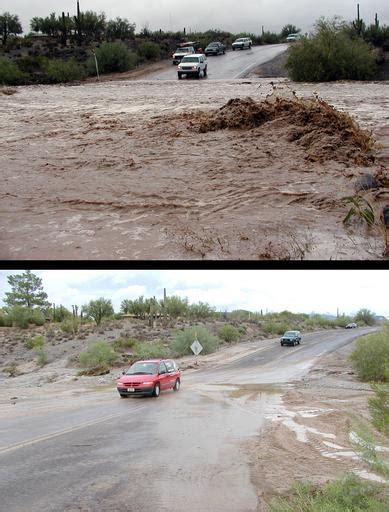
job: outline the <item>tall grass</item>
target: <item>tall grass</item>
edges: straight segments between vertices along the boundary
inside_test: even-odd
[[[292,494],[289,498],[283,498],[274,500],[270,507],[270,512],[383,512],[389,509],[389,499],[382,486],[365,481],[352,474],[351,474],[338,481],[331,482],[322,487],[316,486],[310,483],[305,483],[299,482],[294,486]]]

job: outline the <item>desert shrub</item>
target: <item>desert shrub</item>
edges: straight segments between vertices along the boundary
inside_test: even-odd
[[[82,65],[79,64],[75,59],[71,59],[66,61],[61,59],[51,59],[46,61],[43,65],[43,69],[47,76],[49,81],[53,83],[63,83],[72,81],[76,80],[80,80],[85,77],[85,71]]]
[[[41,310],[35,309],[34,309],[31,314],[30,318],[30,322],[38,326],[41,326],[45,324],[46,320],[45,316]]]
[[[48,357],[47,353],[42,346],[38,348],[37,347],[35,351],[36,357],[36,361],[39,366],[42,367],[48,363]]]
[[[193,342],[197,338],[203,347],[201,354],[207,354],[215,351],[218,346],[219,340],[214,336],[204,327],[199,325],[189,328],[187,328],[177,333],[176,337],[172,344],[172,351],[178,356],[189,354],[192,354],[190,347]]]
[[[70,334],[75,334],[79,331],[81,323],[79,318],[74,317],[70,317],[62,321],[60,325],[61,330],[65,333]]]
[[[18,67],[14,62],[5,57],[0,57],[0,84],[16,85],[22,82],[25,75]]]
[[[14,306],[10,311],[9,316],[11,317],[12,321],[13,324],[22,329],[24,329],[28,328],[30,320],[31,315],[31,311],[27,308],[20,306]]]
[[[364,480],[352,474],[350,474],[337,481],[330,482],[322,487],[316,486],[308,482],[299,482],[295,484],[292,494],[286,498],[280,498],[273,500],[270,506],[270,512],[343,512],[347,511],[352,512],[382,512],[389,507],[389,499],[382,486]]]
[[[145,60],[154,60],[159,58],[161,53],[161,49],[160,45],[151,41],[148,41],[141,43],[138,48],[138,53],[141,58]]]
[[[355,322],[360,322],[370,326],[374,325],[376,322],[374,313],[369,310],[365,308],[363,308],[356,313],[355,318]]]
[[[364,381],[374,381],[389,382],[389,329],[386,329],[381,332],[371,334],[357,340],[355,349],[350,356],[351,361],[360,379]]]
[[[0,310],[0,327],[11,327],[12,325],[12,317],[8,314],[7,313]]]
[[[372,388],[374,392],[374,396],[369,399],[369,407],[370,413],[372,417],[372,422],[375,427],[381,432],[386,435],[389,435],[389,388],[388,384],[384,385],[372,384]]]
[[[290,324],[283,322],[272,321],[264,322],[263,329],[266,334],[274,334],[279,335],[283,334],[286,330],[291,330]]]
[[[79,358],[80,364],[84,369],[98,372],[102,372],[109,371],[110,367],[117,359],[117,355],[111,347],[106,342],[102,341],[98,341],[90,345],[85,351],[81,353]]]
[[[230,343],[234,342],[238,340],[240,336],[240,333],[238,329],[232,325],[228,324],[225,324],[220,328],[218,332],[219,338],[226,342]]]
[[[41,348],[44,346],[45,342],[44,337],[40,335],[36,335],[38,336],[31,337],[26,340],[25,344],[26,348],[30,349],[37,348]]]
[[[124,337],[122,336],[118,338],[113,342],[113,347],[115,351],[124,351],[133,348],[139,341],[136,339],[132,337]]]
[[[140,359],[164,358],[169,357],[170,353],[167,347],[165,347],[160,343],[151,344],[149,343],[138,343],[135,347],[135,355]]]
[[[302,39],[290,47],[286,64],[290,77],[296,81],[306,81],[310,82],[342,80],[364,80],[374,78],[377,72],[374,52],[370,46],[360,38],[351,37],[345,24],[336,19],[332,21],[321,19],[317,22],[315,32],[312,36]]]
[[[134,53],[130,52],[125,44],[120,42],[113,43],[103,43],[100,47],[96,49],[96,56],[100,73],[123,72],[135,67],[137,63],[137,57]],[[95,61],[94,56],[91,56],[87,62],[87,67],[89,74],[93,75],[96,74]]]

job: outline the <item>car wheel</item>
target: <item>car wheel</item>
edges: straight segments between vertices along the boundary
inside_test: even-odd
[[[199,70],[196,75],[196,79],[200,79],[200,70]]]
[[[181,73],[178,73],[178,79],[181,80],[182,78],[182,77]]]
[[[120,397],[123,398],[128,398],[128,395],[127,395],[120,393]]]
[[[159,397],[160,393],[160,385],[157,383],[154,388],[153,393],[152,393],[154,397]]]
[[[206,67],[203,72],[203,76],[206,77],[207,75],[207,67]]]
[[[232,50],[235,51],[235,48],[233,46]]]
[[[180,388],[180,381],[178,378],[175,382],[173,389],[176,392],[178,392]]]
[[[284,344],[285,343],[281,342],[281,346],[284,346]]]

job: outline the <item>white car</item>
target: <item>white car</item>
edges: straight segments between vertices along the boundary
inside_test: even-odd
[[[173,59],[173,65],[179,64],[181,62],[182,58],[186,56],[187,55],[196,53],[195,52],[194,47],[188,46],[190,47],[187,47],[177,48],[172,57]]]
[[[234,52],[237,49],[251,49],[252,45],[252,41],[251,39],[246,37],[247,38],[239,38],[235,40],[232,44],[232,48]]]
[[[181,79],[183,75],[190,76],[194,76],[199,79],[202,72],[204,78],[207,74],[207,60],[205,54],[191,54],[193,55],[188,55],[183,58],[178,66],[177,70],[178,74],[178,79]]]
[[[356,328],[359,326],[355,323],[354,322],[347,324],[345,328],[348,329],[352,328]]]
[[[300,38],[301,40],[301,35],[297,33],[291,33],[293,34],[289,34],[286,39],[286,42],[294,42],[299,40]]]

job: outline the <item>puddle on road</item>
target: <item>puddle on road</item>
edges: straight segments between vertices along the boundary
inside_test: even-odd
[[[230,398],[237,398],[246,397],[250,400],[255,400],[263,394],[278,394],[282,393],[286,389],[283,387],[278,385],[268,384],[222,384],[211,384],[213,389],[218,388],[222,391],[226,393]]]

